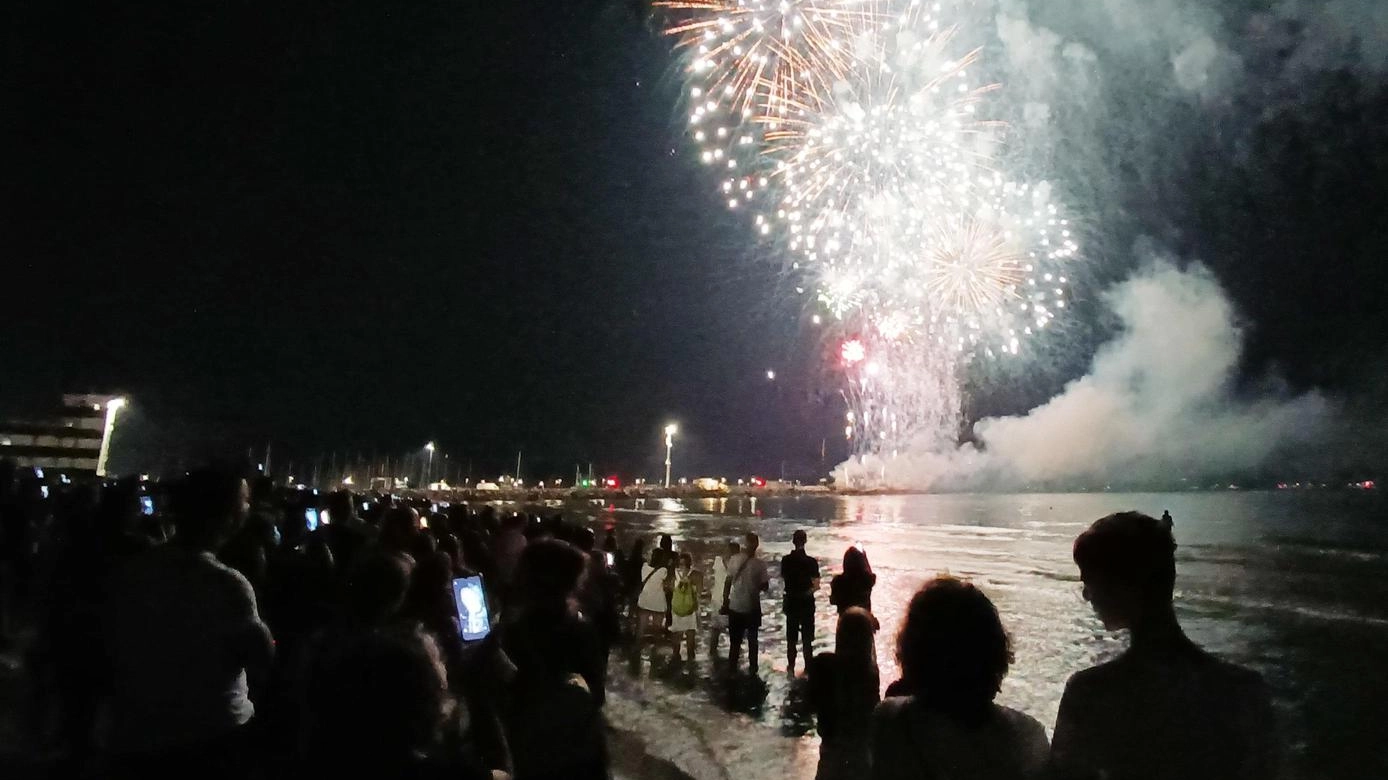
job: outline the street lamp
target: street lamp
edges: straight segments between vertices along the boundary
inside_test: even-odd
[[[96,468],[96,475],[103,478],[106,474],[106,465],[117,412],[128,404],[124,397],[116,397],[107,401],[105,407],[106,411],[102,438]]]
[[[432,474],[432,459],[436,448],[434,443],[431,441],[426,444],[424,448],[428,454],[426,473],[423,482],[424,489],[428,490],[429,481]]]
[[[668,489],[671,484],[671,458],[673,443],[673,439],[678,430],[677,425],[671,422],[664,427],[665,441],[667,452],[665,463],[665,475],[664,486]]]

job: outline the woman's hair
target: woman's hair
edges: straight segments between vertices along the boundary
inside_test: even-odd
[[[843,573],[852,576],[870,577],[873,573],[872,568],[865,552],[854,544],[846,550],[843,559]]]
[[[543,539],[531,543],[526,546],[519,559],[516,578],[520,603],[526,608],[544,612],[561,611],[566,608],[570,599],[578,587],[585,569],[586,555],[570,544],[554,539]]]
[[[974,720],[983,716],[997,693],[1013,659],[1010,642],[995,607],[985,594],[971,583],[942,574],[927,583],[912,597],[905,622],[897,638],[897,657],[904,681],[920,702],[966,720]]]
[[[877,622],[868,611],[860,607],[853,607],[846,610],[839,616],[835,636],[835,653],[845,678],[864,681],[870,678],[872,690],[876,693],[879,677],[874,642]]]
[[[678,564],[682,566],[687,566],[692,568],[692,555],[687,552],[681,552],[678,556]]]

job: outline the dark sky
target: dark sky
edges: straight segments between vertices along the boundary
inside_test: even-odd
[[[668,46],[627,2],[417,2],[406,3],[141,3],[94,8],[63,3],[24,2],[4,31],[3,204],[0,232],[7,323],[0,344],[0,412],[24,412],[52,403],[61,391],[120,389],[135,399],[133,419],[157,443],[212,438],[241,445],[273,439],[283,453],[405,451],[431,439],[481,470],[502,468],[523,448],[537,472],[570,473],[576,461],[631,474],[656,472],[660,425],[673,418],[685,429],[677,451],[689,470],[730,474],[813,468],[825,437],[835,459],[841,408],[791,278],[760,262],[746,223],[726,210],[685,144]],[[1382,378],[1388,161],[1388,111],[1381,86],[1331,72],[1317,86],[1312,112],[1268,121],[1250,165],[1223,160],[1217,121],[1200,119],[1157,192],[1145,184],[1113,230],[1123,235],[1149,234],[1209,261],[1250,321],[1249,378],[1276,370],[1294,385],[1360,395]],[[1082,367],[1102,326],[1081,331],[1034,379],[990,383],[970,404],[976,413],[1015,411],[1043,398]]]

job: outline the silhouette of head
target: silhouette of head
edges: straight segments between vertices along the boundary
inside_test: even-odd
[[[373,631],[354,636],[339,645],[328,647],[315,667],[306,690],[306,707],[308,750],[318,767],[325,763],[335,767],[374,768],[408,766],[416,754],[424,751],[435,739],[453,703],[447,691],[446,675],[439,650],[433,639],[417,629],[405,631]]]
[[[659,539],[659,548],[664,551],[669,552],[673,551],[673,540],[670,534],[662,534]]]
[[[327,499],[327,508],[334,525],[347,525],[354,524],[357,518],[356,513],[356,502],[352,493],[347,490],[339,490],[330,494]]]
[[[904,680],[920,701],[933,708],[967,721],[983,717],[997,693],[1013,659],[1010,643],[993,603],[971,583],[942,575],[928,582],[912,597],[906,619],[897,638],[897,656]]]
[[[874,637],[876,630],[876,621],[868,611],[860,607],[853,607],[846,610],[839,616],[835,636],[835,653],[846,669],[857,671],[871,670],[875,677],[877,670]]]
[[[437,552],[426,556],[417,557],[417,562],[411,573],[407,599],[412,612],[416,617],[431,616],[435,617],[450,615],[453,606],[450,593],[452,576],[452,561],[446,554]]]
[[[382,552],[366,556],[354,566],[348,578],[348,606],[354,618],[366,625],[384,625],[399,612],[405,600],[410,583],[412,567],[409,560],[397,554]]]
[[[414,538],[419,533],[419,515],[414,509],[407,506],[396,506],[389,509],[382,522],[379,538],[379,543],[382,548],[396,552],[408,553],[412,550]]]
[[[759,547],[759,536],[753,532],[749,532],[745,535],[746,551],[749,555],[753,555]]]
[[[736,540],[730,540],[728,543],[728,554],[730,557],[739,553],[741,549],[740,543]]]
[[[211,470],[202,470],[189,473],[179,487],[176,496],[176,534],[181,544],[200,550],[216,551],[239,530],[249,510],[249,489],[244,479],[226,472]]]
[[[1175,574],[1174,553],[1176,546],[1170,529],[1159,520],[1138,512],[1121,512],[1101,518],[1080,535],[1074,543],[1073,557],[1080,570],[1084,595],[1109,630],[1129,628],[1149,617],[1167,612],[1171,605]]]
[[[585,555],[569,543],[551,539],[544,539],[529,544],[521,554],[517,569],[517,594],[522,605],[531,609],[548,612],[564,610],[578,586],[585,567]]]
[[[873,573],[866,553],[859,547],[855,545],[849,547],[845,552],[843,559],[843,574],[858,577],[865,577]]]
[[[797,549],[803,549],[807,541],[807,533],[803,530],[796,530],[792,536],[792,544]]]
[[[692,569],[692,554],[685,552],[683,552],[678,555],[678,568],[686,572]]]
[[[575,532],[573,542],[581,551],[590,552],[594,550],[596,542],[596,536],[592,528],[582,527]]]

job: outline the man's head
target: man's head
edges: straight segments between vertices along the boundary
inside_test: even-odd
[[[793,546],[797,549],[803,549],[807,541],[807,533],[803,530],[796,530],[792,536],[792,540]]]
[[[741,550],[740,544],[736,539],[728,541],[728,545],[727,552],[730,557],[739,554]]]
[[[176,494],[176,531],[181,544],[199,550],[216,551],[241,528],[249,509],[249,489],[245,480],[231,473],[209,469],[191,472],[180,484]]]
[[[751,555],[755,553],[759,547],[759,536],[753,532],[749,532],[744,536],[746,554]]]
[[[1174,553],[1176,546],[1170,529],[1159,520],[1138,512],[1121,512],[1101,518],[1075,540],[1073,557],[1080,570],[1085,596],[1107,628],[1113,630],[1128,628],[1170,608],[1175,578]]]
[[[327,508],[334,525],[351,525],[356,523],[356,503],[354,495],[348,490],[336,490],[327,497]]]

